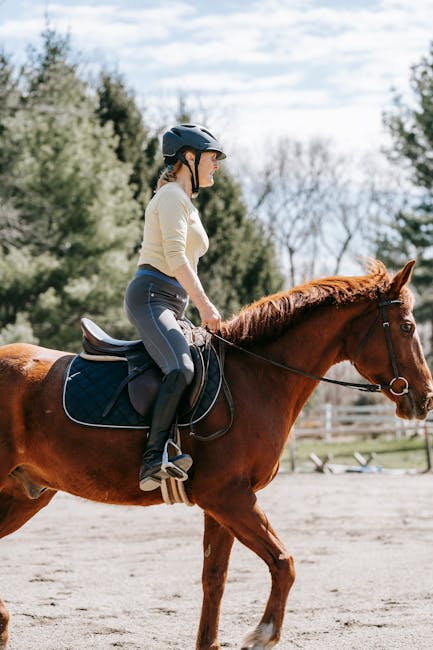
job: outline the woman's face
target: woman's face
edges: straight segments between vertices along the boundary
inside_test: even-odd
[[[219,167],[219,162],[217,159],[217,153],[212,151],[206,151],[202,153],[198,169],[199,181],[199,187],[209,187],[213,185],[214,181],[213,176],[215,172]]]

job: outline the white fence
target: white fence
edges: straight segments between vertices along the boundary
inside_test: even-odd
[[[413,420],[403,420],[395,415],[395,405],[383,403],[383,404],[359,406],[335,405],[328,403],[317,409],[301,412],[293,428],[293,432],[296,438],[315,438],[329,441],[344,438],[348,439],[356,437],[369,438],[385,434],[398,438],[424,434],[428,430],[433,432],[433,411],[425,421]]]
[[[433,452],[431,444],[433,433],[433,412],[430,412],[426,420],[404,420],[395,416],[395,407],[391,404],[384,403],[375,405],[357,406],[349,406],[335,405],[328,403],[317,409],[309,411],[301,412],[293,428],[289,446],[292,470],[296,467],[296,441],[303,438],[320,439],[330,442],[338,440],[352,440],[356,438],[367,439],[384,435],[397,439],[423,435],[425,442],[427,471],[433,471]],[[325,471],[327,461],[322,461],[313,452],[310,456],[319,471]],[[359,453],[357,460],[362,465],[365,460]]]

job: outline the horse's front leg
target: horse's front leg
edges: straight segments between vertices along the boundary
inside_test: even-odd
[[[0,650],[4,650],[7,648],[8,640],[9,618],[9,614],[2,600],[0,598]]]
[[[211,515],[216,519],[237,538],[266,562],[271,575],[272,585],[270,595],[264,613],[258,626],[243,642],[242,650],[268,650],[276,645],[280,637],[287,597],[295,578],[294,561],[270,524],[266,516],[257,503],[256,497],[251,487],[244,487],[240,485],[233,489],[221,490],[218,495],[218,503],[214,503],[213,507],[207,508]]]
[[[196,650],[220,650],[218,639],[218,630],[221,601],[226,581],[229,560],[234,538],[229,532],[209,515],[205,513],[203,544],[204,555],[202,576],[203,592],[203,599],[200,623],[197,639]]]

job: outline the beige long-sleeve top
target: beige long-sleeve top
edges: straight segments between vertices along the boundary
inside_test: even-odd
[[[177,182],[169,182],[161,187],[155,194],[146,208],[143,238],[138,264],[150,264],[165,274],[173,276],[175,270],[188,261],[196,273],[199,258],[207,251],[209,244],[208,237],[200,219],[198,211],[184,191]]]

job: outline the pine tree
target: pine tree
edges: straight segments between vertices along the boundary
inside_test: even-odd
[[[20,109],[6,122],[8,137],[3,146],[8,153],[9,169],[0,194],[9,197],[17,216],[14,230],[4,222],[0,223],[0,319],[2,342],[14,340],[25,330],[33,340],[45,345],[63,347],[77,346],[80,338],[79,318],[86,312],[99,317],[102,323],[115,323],[119,328],[123,321],[123,292],[133,268],[132,256],[139,236],[139,204],[134,200],[130,186],[131,166],[119,160],[115,151],[117,143],[110,125],[102,127],[96,114],[96,100],[78,74],[77,67],[68,62],[69,43],[48,29],[44,34],[42,52],[34,51],[26,68]]]
[[[96,92],[80,75],[78,66],[72,63],[69,41],[47,28],[42,37],[42,47],[31,50],[25,68],[17,74],[5,56],[0,61],[0,344],[23,339],[52,347],[72,349],[78,347],[80,336],[79,319],[83,314],[95,317],[102,326],[123,337],[134,332],[123,315],[123,292],[134,270],[141,237],[144,206],[152,194],[162,163],[157,134],[147,129],[133,94],[127,90],[121,78],[103,74]],[[240,186],[223,167],[216,176],[215,189],[202,191],[198,202],[201,215],[210,237],[210,252],[201,260],[200,275],[211,298],[227,317],[251,300],[280,289],[282,278],[276,266],[273,246],[258,223],[248,217]]]
[[[9,117],[15,113],[18,108],[20,100],[20,94],[18,84],[18,78],[15,76],[13,67],[8,56],[4,53],[0,53],[0,138],[2,138],[6,130],[5,122]]]
[[[101,76],[98,91],[99,104],[97,110],[102,125],[111,124],[118,139],[116,154],[120,161],[130,164],[132,168],[130,180],[134,193],[134,197],[144,209],[151,196],[151,186],[154,181],[158,166],[161,162],[158,139],[145,125],[142,112],[138,106],[134,94],[126,88],[125,83],[120,75],[104,73]]]
[[[433,147],[433,42],[428,53],[411,71],[411,85],[414,103],[410,106],[404,104],[400,96],[395,95],[393,109],[385,117],[385,122],[391,134],[393,142],[390,157],[396,164],[401,165],[406,169],[414,187],[410,209],[398,212],[386,229],[378,238],[377,247],[380,257],[395,268],[399,267],[411,257],[418,259],[414,269],[413,284],[419,292],[416,314],[420,321],[433,323],[433,158],[431,154]]]

